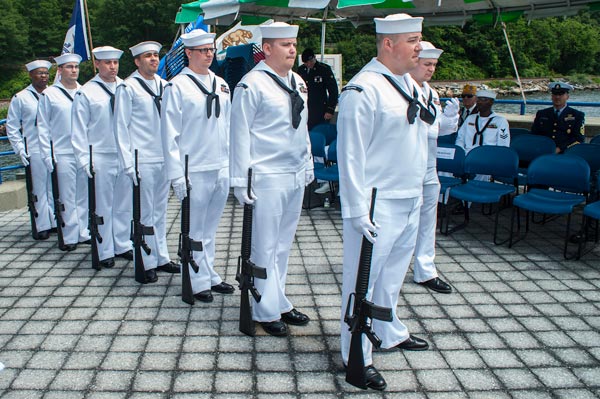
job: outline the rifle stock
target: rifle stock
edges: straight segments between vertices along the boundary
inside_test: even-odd
[[[187,196],[182,200],[181,221],[181,233],[179,239],[179,253],[181,260],[182,290],[182,301],[191,305],[195,303],[191,280],[189,267],[191,266],[195,273],[199,272],[199,267],[196,263],[193,257],[193,251],[203,251],[202,242],[191,239],[189,235],[190,229],[190,194],[191,188],[188,182],[189,169],[188,165],[190,159],[186,153],[185,159],[185,176]]]
[[[32,237],[36,241],[39,237],[37,227],[36,218],[39,216],[35,207],[35,203],[38,201],[37,197],[34,193],[33,188],[33,179],[31,169],[31,164],[25,166],[25,173],[27,196],[27,201],[30,218]],[[24,148],[26,153],[28,153],[27,143],[27,139],[23,136]]]
[[[252,319],[252,306],[250,302],[249,294],[251,294],[257,303],[261,301],[261,296],[254,284],[254,278],[267,279],[267,274],[266,269],[256,265],[250,260],[251,254],[252,229],[253,219],[253,212],[254,206],[251,204],[244,204],[241,255],[238,259],[236,278],[239,284],[239,288],[241,292],[240,312],[239,331],[247,335],[255,336],[255,325]],[[248,169],[248,182],[247,187],[248,193],[248,197],[251,198],[252,169]]]
[[[88,226],[90,233],[91,239],[92,267],[96,270],[101,270],[98,248],[98,243],[102,243],[102,238],[98,230],[98,225],[104,225],[103,217],[96,214],[95,176],[95,172],[93,166],[93,153],[92,144],[89,147],[89,170],[92,177],[88,179],[88,220],[89,224]]]
[[[373,245],[367,238],[363,236],[359,262],[355,292],[349,296],[344,319],[348,325],[352,336],[351,338],[348,362],[346,373],[346,381],[352,385],[363,389],[367,388],[362,340],[363,333],[377,349],[381,346],[381,341],[372,330],[370,320],[375,319],[385,321],[393,321],[392,309],[375,305],[366,299],[369,283]],[[374,208],[377,189],[373,187],[372,192],[370,210],[370,219],[373,223]]]
[[[60,250],[65,250],[66,248],[64,241],[63,228],[65,225],[63,215],[62,213],[65,209],[64,204],[60,201],[59,180],[58,182],[57,164],[54,155],[53,147],[53,143],[54,142],[50,141],[51,153],[51,158],[53,169],[51,176],[51,181],[53,197],[55,220],[56,218],[58,245]]]
[[[145,235],[154,235],[154,231],[153,226],[146,226],[141,223],[141,179],[138,168],[138,150],[136,149],[134,153],[135,165],[135,177],[137,184],[133,184],[133,216],[131,229],[134,252],[134,276],[136,281],[142,284],[146,284],[147,282],[144,263],[142,256],[142,249],[148,256],[152,251],[145,241]]]

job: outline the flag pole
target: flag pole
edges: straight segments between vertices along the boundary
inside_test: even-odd
[[[90,53],[92,61],[94,73],[96,69],[95,66],[95,58],[93,52],[91,51],[94,47],[93,45],[91,32],[91,28],[89,20],[89,15],[88,11],[87,0],[83,0],[85,14],[88,33],[88,39],[90,47]]]

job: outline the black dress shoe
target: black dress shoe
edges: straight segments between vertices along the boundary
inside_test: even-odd
[[[194,298],[202,302],[208,303],[213,302],[214,299],[212,294],[210,290],[205,290],[194,294]]]
[[[429,348],[428,342],[413,335],[409,335],[409,338],[395,346],[396,348],[404,350],[420,351],[425,350]]]
[[[281,314],[281,320],[288,324],[300,326],[303,326],[309,323],[310,318],[307,315],[300,312],[294,308],[291,311]]]
[[[44,230],[46,231],[41,231],[37,233],[37,237],[36,240],[46,240],[49,238],[50,232],[49,230]]]
[[[158,277],[156,271],[156,269],[151,269],[146,271],[145,270],[146,282],[147,283],[154,283],[158,281]]]
[[[77,248],[77,244],[66,244],[61,247],[59,245],[59,249],[62,251],[70,252],[76,250]]]
[[[127,260],[133,260],[133,252],[134,251],[130,250],[123,253],[114,255],[117,257],[123,258]]]
[[[180,265],[172,261],[170,261],[170,262],[163,265],[157,267],[156,270],[159,271],[169,273],[178,274],[181,272]]]
[[[106,268],[110,268],[114,267],[115,263],[114,258],[107,258],[107,259],[100,261],[100,266]]]
[[[57,233],[58,231],[57,227],[53,227],[48,231],[51,233]]]
[[[91,239],[89,239],[84,241],[83,241],[78,244],[88,245],[91,245],[92,241],[91,243]]]
[[[383,390],[387,387],[387,383],[383,377],[373,365],[365,366],[365,371],[366,383],[367,387],[376,390]],[[344,364],[344,370],[347,370],[347,366],[348,365]]]
[[[261,325],[266,333],[273,336],[286,336],[287,334],[287,325],[280,320],[276,320],[278,321],[268,322],[260,322]]]
[[[235,289],[232,285],[222,281],[222,282],[218,284],[211,287],[211,290],[222,294],[230,294],[234,293]]]
[[[418,284],[426,287],[434,291],[441,293],[448,294],[452,292],[452,287],[448,284],[439,278],[438,277],[422,282],[416,283]]]

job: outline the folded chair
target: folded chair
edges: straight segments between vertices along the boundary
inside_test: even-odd
[[[464,172],[469,177],[466,182],[450,189],[450,197],[464,202],[464,221],[450,229],[449,233],[466,227],[469,221],[469,203],[477,203],[490,206],[490,215],[495,213],[494,232],[493,242],[498,245],[509,240],[498,241],[498,220],[503,204],[510,204],[510,196],[516,192],[517,184],[518,156],[514,150],[509,147],[484,145],[473,149],[466,155],[464,163]],[[498,176],[513,182],[511,185],[495,181]],[[477,178],[477,175],[490,175],[491,181],[485,181]],[[448,224],[451,225],[451,212],[448,212]]]
[[[569,258],[567,252],[570,235],[570,228],[571,216],[576,206],[584,204],[587,199],[590,185],[589,181],[590,169],[586,161],[580,157],[559,155],[544,155],[537,158],[529,165],[526,193],[516,196],[513,201],[513,210],[511,220],[509,247],[511,247],[517,242],[524,239],[529,229],[529,213],[533,212],[548,215],[567,215],[567,221],[563,253],[565,260]],[[525,227],[525,233],[520,234],[521,227],[520,214],[521,209],[525,211],[526,220]],[[515,219],[517,229],[515,233]]]

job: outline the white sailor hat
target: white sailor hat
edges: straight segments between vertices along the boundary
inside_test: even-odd
[[[39,68],[43,68],[50,69],[52,65],[49,61],[43,60],[36,60],[26,64],[27,71],[30,72],[34,70]]]
[[[97,47],[92,50],[93,54],[97,60],[119,60],[123,52],[123,51],[110,46],[103,46],[101,47]]]
[[[491,90],[477,90],[476,95],[479,98],[487,98],[496,99],[497,93]]]
[[[422,17],[413,17],[404,13],[396,14],[389,15],[384,18],[374,18],[376,26],[376,33],[383,34],[393,34],[406,33],[421,32],[423,19]]]
[[[199,46],[209,44],[214,44],[216,33],[208,33],[202,29],[198,28],[182,35],[181,36],[183,43],[186,48]]]
[[[159,43],[155,41],[145,41],[140,43],[139,43],[134,46],[130,47],[130,51],[131,51],[133,57],[135,57],[141,54],[148,52],[159,52],[162,47],[163,46]]]
[[[432,59],[438,59],[443,52],[443,50],[435,48],[435,46],[429,42],[425,41],[420,42],[422,49],[419,55],[419,58]]]
[[[552,94],[561,94],[566,93],[573,89],[573,88],[570,84],[562,82],[551,82],[547,87],[551,90]]]
[[[74,53],[67,53],[60,56],[55,57],[54,59],[57,65],[61,65],[72,62],[79,64],[83,58],[79,55]]]
[[[290,25],[284,22],[276,22],[266,25],[259,25],[259,26],[263,40],[264,39],[290,38],[296,38],[298,33],[299,28],[298,25]]]

